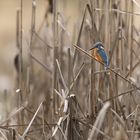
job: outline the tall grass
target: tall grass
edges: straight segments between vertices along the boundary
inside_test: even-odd
[[[19,50],[17,68],[17,76],[18,81],[16,86],[17,90],[16,96],[17,107],[1,124],[0,134],[3,139],[22,139],[32,140],[41,139],[46,140],[50,139],[65,140],[94,140],[129,140],[127,139],[138,140],[140,136],[140,128],[139,123],[140,119],[139,106],[140,94],[139,79],[139,66],[140,62],[139,53],[139,44],[138,31],[135,26],[133,18],[140,15],[134,11],[134,7],[139,5],[135,1],[125,0],[110,0],[103,1],[93,0],[82,2],[78,1],[80,6],[76,5],[80,16],[75,23],[75,27],[71,27],[70,20],[63,12],[63,6],[57,0],[49,1],[50,7],[46,12],[45,16],[39,30],[36,27],[36,0],[32,0],[32,12],[30,34],[28,50],[28,63],[25,64],[22,53],[23,41],[22,31],[23,25],[22,26],[23,11],[22,7],[24,3],[23,0],[21,0],[21,9],[17,11],[17,46]],[[104,64],[100,62],[93,57],[88,50],[97,41],[103,42],[106,51],[109,57],[109,66],[107,70],[104,70]],[[69,5],[69,1],[65,1],[64,5]],[[52,22],[50,22],[50,17],[52,17]]]

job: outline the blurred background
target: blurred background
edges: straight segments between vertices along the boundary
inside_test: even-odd
[[[1,17],[0,24],[0,67],[1,65],[0,72],[0,81],[4,81],[2,82],[0,82],[0,91],[2,91],[5,89],[9,90],[9,89],[13,88],[14,80],[13,82],[14,70],[14,66],[13,64],[14,58],[17,52],[16,43],[16,13],[19,8],[20,4],[20,0],[4,0],[0,1],[0,19]],[[25,49],[27,46],[27,42],[28,42],[30,38],[31,16],[31,10],[32,1],[30,0],[24,0],[23,3],[23,39],[25,44],[24,45]],[[48,1],[46,0],[37,0],[36,23],[36,27],[37,29],[40,25],[42,21],[45,14],[45,11],[48,5]],[[78,17],[77,16],[76,7],[78,0],[74,1],[69,1],[69,5],[64,6],[67,1],[61,0],[59,4],[62,3],[65,8],[65,14],[70,16],[73,12],[74,14],[75,15],[71,17],[70,22],[74,23],[74,19],[76,21]]]
[[[0,66],[1,64],[0,73],[0,81],[4,81],[2,82],[0,82],[0,90],[2,91],[5,89],[9,90],[9,89],[13,88],[14,80],[13,81],[14,75],[14,58],[17,52],[16,43],[16,13],[19,8],[20,4],[18,0],[13,0],[11,1],[7,0],[3,0],[5,1],[0,1],[0,16],[1,20],[0,25]],[[30,29],[31,21],[31,6],[32,2],[29,0],[24,0],[23,7],[24,7],[23,18],[23,36],[25,43],[29,40]],[[42,20],[45,13],[46,5],[47,2],[44,0],[39,0],[37,6],[37,24],[40,24],[41,20]],[[24,47],[27,47],[26,43],[25,45],[24,43]]]
[[[5,113],[3,112],[10,112],[7,110],[11,110],[11,108],[14,108],[13,101],[14,99],[15,101],[15,95],[16,71],[14,65],[14,59],[16,55],[18,52],[16,45],[16,17],[17,17],[16,13],[20,8],[20,0],[1,0],[0,3],[0,55],[0,105],[0,113],[4,115],[0,115],[0,119],[4,118],[5,117]],[[81,21],[81,17],[78,15],[81,15],[78,11],[79,6],[77,6],[79,2],[78,0],[59,0],[58,5],[58,9],[67,17],[68,21],[68,30],[71,34],[73,32],[73,28],[77,20]],[[23,53],[26,57],[30,39],[31,20],[32,4],[32,0],[23,0]],[[42,23],[45,15],[45,13],[48,8],[48,0],[36,0],[37,7],[36,12],[36,30],[38,30]],[[81,1],[81,7],[85,2],[87,1]],[[8,97],[8,101],[4,100]],[[83,10],[84,12],[84,7]]]

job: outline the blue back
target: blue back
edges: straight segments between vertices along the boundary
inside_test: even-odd
[[[104,50],[104,49],[99,48],[98,52],[101,57],[103,62],[106,66],[107,68],[109,64],[109,62],[108,57],[105,51]]]

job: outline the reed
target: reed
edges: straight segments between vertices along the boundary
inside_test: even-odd
[[[40,139],[47,140],[51,139],[62,140],[83,140],[87,139],[90,140],[94,139],[101,140],[119,140],[121,139],[126,140],[130,139],[135,140],[139,139],[140,135],[139,124],[139,102],[140,98],[139,75],[139,67],[140,61],[139,54],[139,48],[140,40],[137,34],[139,31],[135,26],[134,18],[139,17],[140,14],[135,11],[135,7],[140,5],[136,1],[126,0],[110,0],[103,1],[93,0],[81,2],[80,0],[77,0],[76,8],[79,9],[78,14],[80,18],[75,17],[75,27],[73,27],[67,14],[62,12],[67,9],[65,7],[73,3],[69,1],[57,0],[49,1],[50,7],[46,12],[43,21],[38,29],[36,27],[36,12],[37,2],[32,0],[32,11],[29,43],[28,60],[29,62],[26,66],[22,54],[22,44],[23,39],[22,34],[23,23],[22,19],[23,5],[23,0],[21,0],[21,9],[17,11],[17,46],[19,50],[19,72],[17,72],[18,80],[16,87],[17,87],[19,96],[17,108],[2,122],[0,122],[0,137],[8,140],[10,136],[14,140],[19,139],[24,140]],[[92,56],[91,55],[88,50],[97,41],[103,42],[106,51],[109,57],[109,66],[107,70],[104,70],[104,64]],[[53,17],[51,22],[49,17]],[[15,125],[14,122],[15,120],[18,120]],[[109,72],[109,76],[105,74]],[[71,16],[74,16],[73,12]]]

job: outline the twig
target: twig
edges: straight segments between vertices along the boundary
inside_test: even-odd
[[[56,61],[59,73],[64,87],[67,92],[68,88],[65,81],[63,76],[62,73],[61,68],[60,70],[60,65],[58,61],[58,59],[56,59]]]
[[[131,89],[118,95],[112,97],[108,99],[103,101],[104,103],[108,101],[112,100],[121,96],[127,94],[136,90],[137,89]]]
[[[34,120],[40,109],[43,103],[43,101],[42,101],[39,106],[34,115],[29,124],[22,135],[21,137],[23,140],[26,135],[32,124]]]
[[[140,16],[140,13],[138,12],[127,12],[123,10],[115,9],[108,9],[108,12],[117,12],[123,14],[129,14],[133,16],[135,15]],[[105,9],[95,8],[96,11],[105,11]]]
[[[51,74],[52,74],[52,70],[48,67],[50,66],[48,66],[45,64],[44,64],[39,60],[30,52],[30,55],[33,60],[34,60],[44,68],[46,69],[44,70],[46,70]]]
[[[48,44],[40,37],[38,33],[34,31],[35,36],[43,43],[44,43],[44,45],[51,49],[53,49],[53,47]]]
[[[3,136],[4,140],[8,140],[4,133],[0,130],[1,135]]]
[[[90,129],[92,129],[94,127],[98,133],[99,133],[105,137],[106,139],[111,140],[111,137],[105,134],[105,133],[94,126],[91,125],[87,123],[82,121],[82,120],[74,118],[75,119],[80,123],[89,128]]]
[[[7,119],[0,123],[0,125],[2,125],[8,121],[10,119],[19,113],[24,109],[24,107],[20,107],[20,108],[13,112]]]

